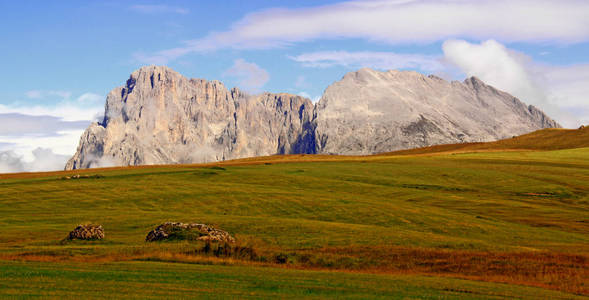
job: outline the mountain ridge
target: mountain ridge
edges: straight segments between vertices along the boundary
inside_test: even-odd
[[[329,86],[316,106],[317,142],[319,153],[360,155],[421,147],[439,144],[491,141],[522,134],[543,128],[561,127],[560,125],[533,106],[526,105],[518,99],[483,82],[475,77],[468,78],[462,82],[456,81],[449,82],[436,76],[427,76],[414,71],[402,71],[392,70],[382,72],[366,68],[348,73],[340,80]]]
[[[103,166],[210,162],[255,156],[304,153],[347,154],[361,155],[456,142],[477,142],[495,140],[525,133],[544,128],[561,127],[533,105],[529,107],[513,96],[487,85],[476,77],[467,78],[464,82],[450,82],[433,75],[428,76],[412,71],[378,71],[366,68],[348,73],[328,87],[316,105],[306,98],[286,93],[266,93],[251,95],[236,88],[228,89],[219,80],[189,79],[165,66],[147,66],[134,71],[124,85],[114,89],[107,95],[104,119],[100,122],[91,124],[81,137],[77,151],[66,165],[65,170]]]

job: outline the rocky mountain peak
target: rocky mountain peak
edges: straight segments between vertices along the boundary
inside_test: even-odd
[[[498,90],[493,87],[489,85],[488,85],[477,77],[473,76],[471,76],[463,81],[463,85],[464,84],[470,87],[475,90],[482,89],[492,89],[498,91]]]
[[[166,81],[169,82],[180,79],[182,76],[171,68],[164,66],[145,66],[131,73],[130,77],[127,82],[126,87],[131,91],[137,86],[144,88],[150,88],[152,89],[165,84]]]
[[[113,90],[107,95],[104,122],[92,124],[82,136],[76,153],[68,163],[65,169],[73,169],[113,165],[127,165],[193,163],[266,155],[298,153],[368,154],[437,144],[495,140],[559,125],[535,107],[526,105],[513,96],[487,85],[476,77],[471,77],[462,82],[450,82],[433,75],[428,76],[412,71],[379,71],[365,68],[347,74],[340,80],[329,86],[315,107],[308,98],[285,93],[266,93],[250,95],[235,88],[228,90],[221,82],[186,78],[168,67],[160,66],[147,66],[134,71],[124,85]]]
[[[67,169],[85,168],[108,165],[125,165],[191,163],[222,160],[279,153],[290,153],[307,147],[299,145],[307,134],[305,129],[312,118],[313,106],[310,100],[296,95],[266,93],[259,95],[249,95],[236,88],[229,90],[220,82],[201,79],[188,79],[169,68],[158,66],[147,66],[133,72],[125,85],[111,91],[107,96],[104,122],[92,124],[82,136],[77,152],[67,165]]]
[[[365,68],[358,71],[346,74],[343,79],[329,86],[316,106],[315,118],[317,153],[349,154],[368,154],[447,143],[488,141],[511,137],[543,128],[560,126],[544,114],[539,114],[516,98],[486,84],[476,77],[471,77],[462,82],[449,82],[437,76],[425,76],[415,71],[400,71],[394,70],[382,72]]]
[[[348,81],[354,81],[361,82],[365,84],[376,84],[381,81],[385,81],[398,80],[402,81],[423,79],[425,76],[420,73],[415,71],[401,70],[395,70],[381,71],[365,67],[355,71],[349,72],[344,75],[341,81],[345,82]]]

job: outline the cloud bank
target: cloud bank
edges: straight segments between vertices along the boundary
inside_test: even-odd
[[[0,151],[0,173],[32,172],[33,171],[47,171],[62,170],[70,156],[64,155],[55,154],[50,148],[37,148],[32,151],[33,159],[32,161],[26,161],[14,151]]]
[[[103,97],[93,93],[85,93],[76,98],[70,99],[72,93],[64,91],[57,92],[53,91],[30,91],[24,94],[29,98],[40,99],[57,96],[64,98],[54,106],[42,105],[28,106],[24,104],[0,105],[0,173],[7,172],[22,172],[60,170],[64,167],[66,161],[75,152],[80,136],[88,125],[93,121],[101,120],[104,112]]]

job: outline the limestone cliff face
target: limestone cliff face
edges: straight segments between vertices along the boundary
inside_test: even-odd
[[[475,77],[468,78],[463,82],[449,82],[435,76],[425,76],[417,72],[403,71],[393,71],[381,72],[365,68],[345,75],[343,79],[329,86],[316,106],[316,144],[318,153],[351,154],[368,154],[440,144],[467,142],[492,141],[526,133],[540,129],[560,126],[535,107],[526,105],[513,96],[487,85]]]
[[[312,121],[313,105],[310,100],[295,95],[266,93],[252,97],[236,89],[228,90],[220,82],[186,78],[167,67],[150,66],[142,68],[132,73],[125,86],[114,89],[107,96],[104,121],[91,125],[82,136],[77,152],[67,164],[65,169],[75,169],[111,165],[132,165],[190,163],[215,161],[280,153],[298,153],[305,150],[305,146],[301,146],[308,124]]]
[[[425,76],[415,72],[399,71],[382,72],[366,69],[349,73],[341,80],[328,87],[320,101],[314,107],[309,99],[294,95],[265,93],[258,95],[248,95],[235,88],[228,90],[221,82],[187,78],[166,67],[149,66],[133,72],[125,85],[110,92],[106,98],[105,116],[102,122],[92,124],[82,135],[77,151],[67,164],[65,169],[74,169],[114,165],[118,166],[156,164],[197,163],[265,155],[301,153],[368,154],[446,143],[495,140],[559,125],[535,107],[527,106],[512,96],[485,84],[474,77],[461,82],[449,82],[434,76]]]

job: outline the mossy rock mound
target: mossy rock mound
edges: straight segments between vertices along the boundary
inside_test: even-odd
[[[217,242],[234,243],[235,239],[227,232],[204,224],[190,223],[187,224],[178,222],[167,222],[160,225],[146,235],[146,241],[150,242],[168,240],[181,240],[194,241]]]
[[[82,224],[77,226],[74,230],[70,232],[67,238],[69,240],[76,240],[74,239],[83,240],[100,240],[104,239],[105,235],[103,227],[101,225],[93,224]]]

